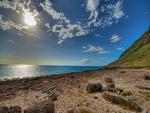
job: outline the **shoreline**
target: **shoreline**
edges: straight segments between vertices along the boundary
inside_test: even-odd
[[[103,92],[96,93],[90,94],[86,91],[86,88],[89,83],[100,83],[105,89],[106,85],[107,84],[103,81],[105,77],[109,77],[113,79],[116,88],[120,88],[124,91],[128,91],[132,92],[133,95],[129,96],[131,98],[136,98],[137,103],[143,108],[145,104],[145,103],[150,101],[150,89],[149,91],[150,81],[148,80],[144,80],[143,76],[148,75],[150,75],[150,69],[140,68],[141,69],[129,68],[112,69],[107,69],[89,71],[79,72],[64,74],[53,75],[28,78],[17,79],[13,80],[0,81],[0,107],[1,105],[10,106],[14,106],[20,105],[23,110],[36,103],[43,101],[48,98],[51,98],[55,101],[53,101],[55,108],[55,112],[58,113],[67,113],[68,109],[71,108],[80,106],[81,107],[87,107],[88,104],[88,109],[91,109],[91,111],[95,110],[94,113],[111,113],[114,111],[117,113],[123,112],[124,113],[134,113],[134,111],[125,110],[120,106],[111,103],[105,100],[102,96],[105,91]],[[148,89],[143,89],[141,88],[145,87]]]
[[[28,75],[28,71],[29,71],[31,70],[26,70],[25,68],[25,73],[27,72],[27,74],[25,74],[22,75],[21,71],[17,72],[17,75],[15,72],[11,72],[11,71],[5,74],[6,73],[0,70],[1,71],[0,74],[1,77],[0,77],[0,81],[9,81],[19,79],[29,79],[42,77],[55,76],[63,76],[67,74],[79,73],[84,72],[91,71],[95,71],[101,69],[99,70],[105,69],[105,66],[100,66],[102,67],[98,66],[62,66],[65,67],[69,67],[68,70],[69,71],[62,71],[62,69],[57,68],[53,70],[51,70],[51,66],[47,66],[50,67],[50,71],[46,72],[44,71],[34,70],[34,72],[33,73],[29,73]],[[39,67],[40,68],[44,68],[40,66],[42,66],[43,65],[39,66],[37,66],[31,65],[35,68]],[[8,66],[6,65],[6,70],[7,70],[9,70],[9,67],[8,69],[7,68],[8,67],[10,66],[10,65]],[[75,67],[81,67],[81,69],[78,69],[74,68]],[[73,68],[73,70],[69,70],[70,67],[73,67]],[[10,75],[14,75],[12,74],[14,73],[15,76],[14,77]],[[18,68],[17,68],[17,70],[22,70]],[[55,66],[58,67],[63,67],[61,66]],[[16,65],[18,66],[23,66],[21,65]],[[6,76],[3,76],[3,72],[4,74]],[[87,68],[87,67],[91,67],[92,68]],[[19,76],[21,75],[24,77]],[[14,65],[12,65],[12,66],[16,66]],[[23,71],[24,69],[24,68],[22,69]],[[27,66],[29,65],[24,65]]]
[[[34,76],[28,77],[18,78],[20,77],[16,78],[8,78],[0,79],[0,82],[7,82],[16,81],[22,80],[26,79],[24,80],[29,79],[34,79],[47,78],[51,78],[52,77],[53,78],[66,77],[71,74],[77,74],[89,72],[99,71],[111,69],[115,69],[113,68],[98,68],[100,69],[92,70],[87,70],[79,72],[71,72],[59,74],[44,75]]]
[[[101,70],[101,68],[94,70],[89,70],[78,72],[71,72],[59,74],[44,75],[34,76],[28,77],[18,78],[20,77],[16,78],[8,78],[0,79],[0,82],[9,82],[13,81],[26,80],[35,79],[50,78],[57,78],[66,77],[71,74],[76,74],[85,73],[99,71],[115,70],[122,69],[143,69],[150,70],[150,68],[135,67],[131,68],[129,67],[123,68],[125,67],[118,67],[120,68],[116,67],[107,67],[103,68]]]

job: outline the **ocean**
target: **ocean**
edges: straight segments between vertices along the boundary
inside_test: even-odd
[[[45,76],[49,76],[59,74],[63,74],[75,72],[80,72],[84,71],[100,69],[100,68],[104,68],[105,67],[95,66],[43,66],[27,65],[0,65],[0,78],[1,80],[6,79],[22,78],[27,77],[32,77]]]

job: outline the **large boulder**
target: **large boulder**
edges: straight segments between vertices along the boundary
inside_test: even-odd
[[[136,112],[140,112],[143,110],[141,108],[137,103],[126,98],[123,98],[123,97],[113,93],[108,92],[104,92],[106,93],[103,93],[103,98],[106,99],[106,100],[118,105],[122,106],[127,109],[127,108],[133,110],[138,111]]]
[[[0,113],[8,113],[8,110],[9,108],[5,106],[0,106]]]
[[[91,93],[98,92],[102,91],[103,86],[99,83],[91,83],[89,84],[88,84],[86,89],[88,93]]]
[[[109,101],[110,101],[115,104],[122,105],[126,105],[128,103],[127,100],[126,100],[120,96],[116,94],[108,92],[104,92],[106,93],[103,93],[103,98]]]
[[[27,108],[27,109],[24,110],[24,113],[54,113],[54,105],[52,101],[53,100],[47,100],[36,104],[32,106]]]

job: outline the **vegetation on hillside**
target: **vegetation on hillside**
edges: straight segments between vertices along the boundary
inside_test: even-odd
[[[118,60],[108,65],[108,67],[150,67],[150,30],[149,28],[148,32],[144,33],[133,45],[122,54]]]

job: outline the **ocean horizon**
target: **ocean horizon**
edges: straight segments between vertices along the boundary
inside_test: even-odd
[[[6,79],[24,78],[31,77],[48,76],[60,74],[64,74],[76,72],[90,71],[99,69],[103,69],[105,67],[103,66],[70,66],[54,65],[26,65],[16,64],[12,65],[11,63],[11,65],[5,64],[0,64],[0,78],[1,80]]]

